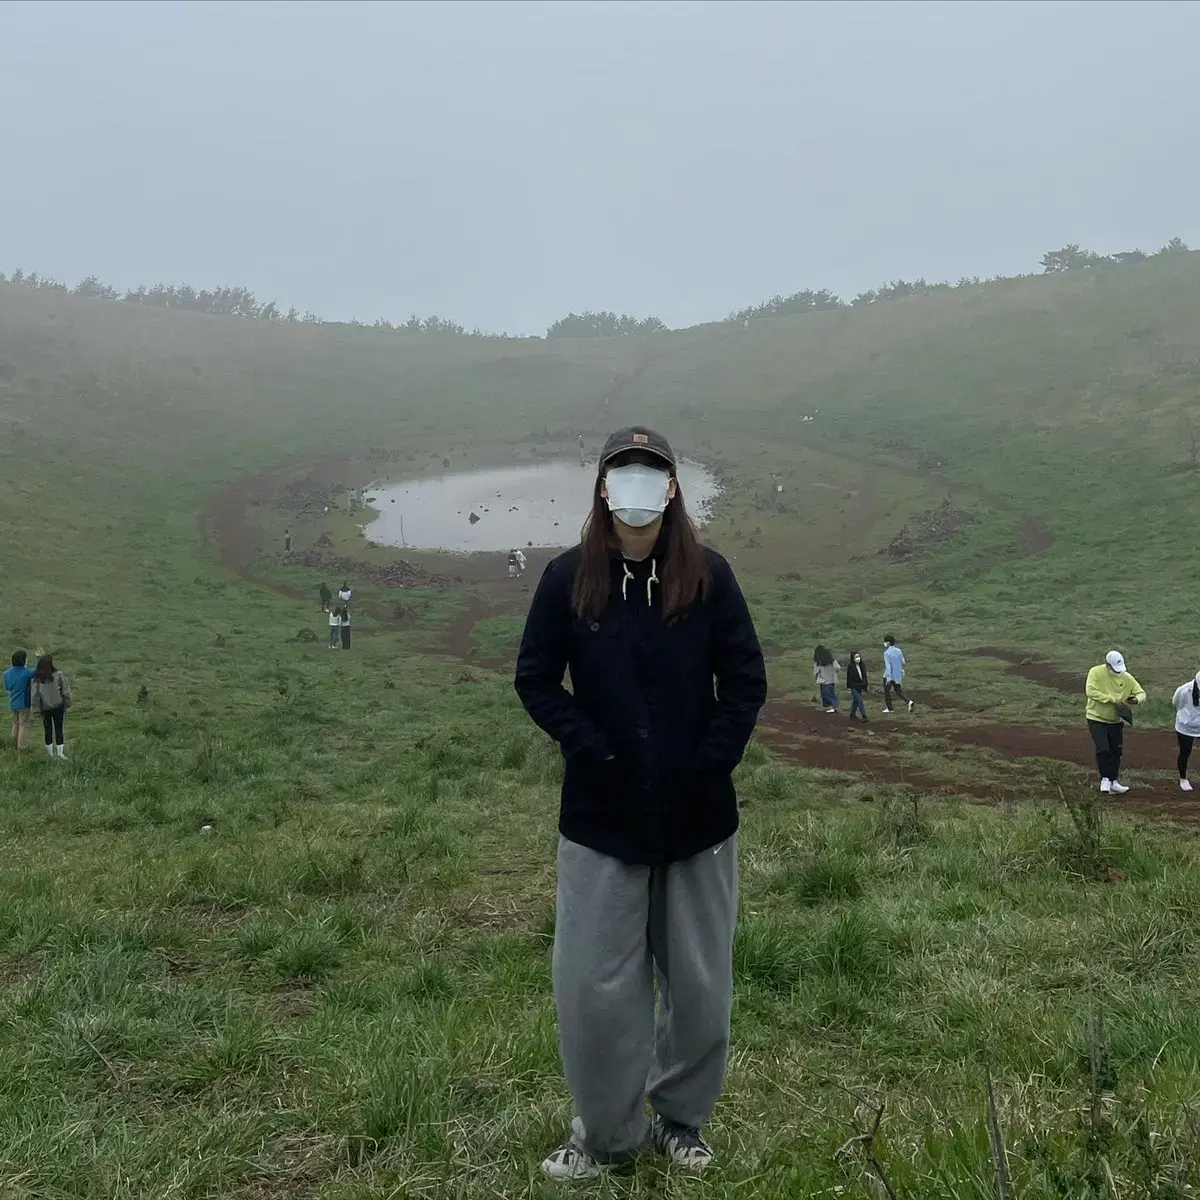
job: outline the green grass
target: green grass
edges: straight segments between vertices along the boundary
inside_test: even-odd
[[[1184,520],[1197,477],[1173,472],[1198,380],[1200,261],[1183,254],[1106,276],[1026,281],[840,313],[589,344],[395,338],[345,328],[282,328],[0,290],[0,451],[0,626],[7,644],[50,647],[75,684],[66,763],[0,756],[0,1195],[60,1197],[462,1197],[559,1195],[536,1171],[571,1115],[557,1057],[549,977],[558,756],[521,713],[506,672],[448,655],[474,591],[360,587],[353,651],[329,653],[313,576],[273,558],[280,529],[314,532],[267,496],[249,512],[263,531],[259,575],[312,597],[297,601],[245,582],[219,563],[212,526],[199,519],[219,490],[245,473],[386,448],[395,473],[535,458],[639,416],[661,424],[726,482],[710,533],[734,560],[769,648],[774,693],[807,698],[815,642],[876,655],[884,632],[901,638],[921,688],[959,699],[955,713],[932,713],[894,763],[946,779],[1019,777],[1024,803],[995,807],[788,765],[754,744],[741,770],[743,886],[731,1079],[711,1129],[723,1169],[705,1182],[669,1178],[654,1162],[590,1195],[875,1196],[862,1148],[835,1154],[884,1105],[875,1153],[900,1196],[995,1197],[986,1131],[986,1078],[993,1078],[1018,1197],[1194,1196],[1200,1071],[1200,849],[1171,826],[1092,817],[1067,775],[949,747],[945,730],[972,720],[1079,726],[1079,703],[969,653],[983,644],[1040,654],[1078,676],[1115,642],[1151,693],[1148,722],[1166,724],[1165,694],[1200,662],[1192,608],[1194,544]],[[940,504],[951,488],[980,523],[906,562],[879,553],[914,514]],[[474,660],[511,656],[521,617],[502,610],[466,629]],[[1029,554],[1017,531],[1033,515],[1054,533],[1052,548]],[[335,521],[350,557],[387,561]]]

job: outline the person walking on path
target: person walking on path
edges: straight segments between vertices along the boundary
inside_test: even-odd
[[[1100,791],[1105,794],[1125,794],[1130,788],[1118,782],[1123,748],[1123,721],[1133,722],[1129,706],[1144,702],[1147,696],[1137,680],[1128,672],[1123,654],[1113,649],[1105,656],[1105,662],[1089,669],[1085,686],[1087,723],[1096,752],[1097,765],[1100,777]]]
[[[1194,679],[1180,686],[1173,695],[1173,702],[1176,712],[1175,726],[1179,749],[1177,764],[1180,778],[1180,790],[1190,793],[1193,789],[1188,777],[1188,764],[1195,740],[1200,739],[1200,671]]]
[[[861,654],[854,649],[850,652],[846,675],[846,683],[852,697],[850,720],[854,720],[857,713],[863,722],[868,722],[863,694],[869,690],[869,681],[867,671]]]
[[[340,621],[340,628],[341,648],[344,650],[350,650],[351,619],[348,607],[342,605]]]
[[[330,607],[332,600],[332,594],[326,582],[322,582],[319,591],[319,596],[323,612],[327,613],[330,611]]]
[[[840,704],[836,688],[838,676],[841,666],[827,648],[819,644],[814,651],[814,678],[818,682],[821,702],[826,713],[832,714],[837,712]]]
[[[342,616],[345,610],[342,605],[338,603],[329,613],[329,649],[337,649],[339,644]]]
[[[39,714],[43,723],[45,744],[50,758],[65,759],[64,723],[66,711],[72,706],[72,696],[69,682],[63,673],[55,668],[51,654],[38,655],[36,670],[30,682],[30,709]]]
[[[663,435],[638,426],[613,433],[603,448],[582,542],[549,563],[535,591],[520,647],[513,683],[533,721],[559,744],[566,763],[560,802],[556,916],[552,969],[563,1068],[576,1109],[570,1138],[543,1161],[542,1171],[556,1179],[583,1179],[625,1166],[647,1143],[683,1169],[704,1170],[714,1157],[701,1132],[723,1089],[729,1047],[733,940],[737,906],[737,801],[731,777],[752,733],[768,690],[763,654],[745,601],[728,561],[699,542],[678,484],[675,455]]]
[[[903,687],[903,680],[906,664],[905,656],[892,635],[887,635],[884,640],[884,712],[893,712],[893,696],[897,696],[905,703],[910,713],[914,710],[915,702],[906,696]]]
[[[13,653],[10,667],[4,671],[3,684],[9,695],[9,703],[12,719],[12,742],[15,749],[20,750],[24,748],[30,710],[31,681],[37,669],[27,666],[27,652],[22,648]]]

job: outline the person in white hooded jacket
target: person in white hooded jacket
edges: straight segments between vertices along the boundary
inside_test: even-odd
[[[1190,793],[1193,789],[1188,777],[1188,764],[1194,741],[1200,738],[1200,671],[1194,679],[1180,686],[1174,694],[1173,701],[1176,712],[1175,725],[1179,748],[1178,763],[1181,790]]]

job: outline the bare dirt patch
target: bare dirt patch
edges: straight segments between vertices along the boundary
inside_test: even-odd
[[[416,587],[446,587],[463,584],[462,577],[435,573],[402,558],[383,565],[374,565],[322,550],[313,549],[284,555],[282,561],[287,564],[316,569],[326,574],[354,578],[358,580],[368,579],[379,586],[395,588]]]
[[[979,647],[967,652],[968,657],[996,659],[1010,664],[1006,672],[1069,695],[1081,695],[1083,691],[1083,677],[1072,674],[1050,663],[1042,657],[997,647]]]
[[[914,516],[906,523],[899,533],[880,553],[896,560],[906,559],[940,544],[956,539],[965,527],[978,523],[978,518],[968,510],[954,507],[947,498],[939,507]]]

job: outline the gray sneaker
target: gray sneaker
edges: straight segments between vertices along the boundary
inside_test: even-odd
[[[606,1167],[572,1142],[568,1142],[552,1152],[541,1164],[541,1169],[548,1177],[560,1180],[579,1180],[595,1178],[605,1173]]]
[[[699,1172],[706,1170],[714,1161],[714,1153],[697,1128],[678,1125],[659,1117],[654,1120],[652,1131],[652,1143],[657,1152],[685,1170]]]

